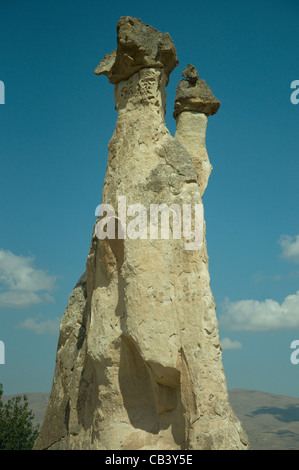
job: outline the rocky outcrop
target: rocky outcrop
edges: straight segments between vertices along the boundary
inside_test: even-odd
[[[189,64],[184,70],[182,74],[184,78],[178,83],[174,108],[175,108],[173,115],[176,120],[176,131],[175,138],[185,146],[192,159],[193,164],[198,174],[197,181],[199,186],[201,197],[204,194],[212,168],[206,149],[205,140],[208,116],[216,113],[220,107],[220,103],[218,99],[214,97],[212,91],[205,81],[199,79],[199,75],[196,69],[193,65]]]
[[[165,125],[165,89],[171,69],[177,64],[175,48],[168,34],[162,34],[135,18],[127,17],[118,21],[118,50],[101,62],[95,73],[107,75],[110,82],[115,84],[115,103],[118,114],[115,131],[109,143],[109,154],[99,217],[94,228],[85,272],[74,289],[62,319],[52,390],[42,429],[35,445],[35,449],[122,449],[248,449],[247,437],[230,406],[222,363],[214,299],[210,287],[204,219],[199,217],[203,213],[202,196],[210,168],[205,147],[205,131],[207,116],[203,111],[181,107],[177,113],[177,132],[173,138]],[[191,77],[191,85],[197,89],[198,77]],[[116,210],[108,214],[110,206]]]
[[[96,75],[105,74],[109,79],[110,83],[115,84],[127,79],[135,73],[146,67],[153,68],[163,68],[167,78],[171,72],[178,64],[175,46],[171,38],[168,33],[161,33],[151,26],[144,24],[139,18],[125,17],[121,17],[117,25],[117,49],[110,54],[105,55],[104,59],[100,63],[95,70]]]
[[[195,67],[189,64],[182,73],[183,78],[178,84],[175,102],[175,110],[173,115],[176,119],[182,111],[192,111],[205,114],[207,116],[216,114],[220,106],[219,99],[215,98],[210,88],[204,80],[199,79],[199,75]]]

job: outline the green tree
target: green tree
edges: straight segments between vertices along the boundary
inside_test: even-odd
[[[28,398],[26,395],[21,396],[19,395],[9,399],[7,403],[3,403],[2,397],[3,395],[3,387],[0,383],[0,450],[31,450],[38,435],[39,431],[39,426],[34,426],[32,421],[34,417],[33,412],[29,409]]]

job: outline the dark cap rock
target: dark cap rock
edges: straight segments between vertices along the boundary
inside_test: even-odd
[[[151,26],[144,24],[139,18],[133,18],[129,17],[121,17],[117,25],[117,49],[110,54],[105,55],[103,59],[95,70],[95,74],[100,75],[106,75],[112,84],[116,84],[123,80],[125,80],[141,69],[146,67],[163,68],[168,76],[174,68],[178,65],[178,61],[175,46],[169,34],[160,32]]]
[[[184,70],[182,74],[184,78],[178,83],[174,108],[174,119],[183,111],[192,111],[202,113],[208,116],[216,113],[220,106],[220,102],[213,94],[211,89],[204,80],[200,79],[196,69],[193,65],[189,64]]]

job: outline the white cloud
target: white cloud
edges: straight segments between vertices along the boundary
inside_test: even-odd
[[[283,278],[283,276],[279,274],[270,274],[272,275],[261,273],[263,272],[257,272],[259,273],[255,273],[251,276],[252,280],[256,283],[259,283],[266,280],[275,281],[281,281]],[[290,275],[289,276],[290,278]]]
[[[294,237],[287,235],[282,235],[279,240],[279,243],[282,249],[282,257],[283,257],[287,259],[296,263],[299,263],[299,235],[294,236]]]
[[[43,321],[39,321],[39,317],[35,317],[37,318],[28,318],[22,322],[18,323],[15,328],[19,328],[28,330],[33,331],[37,334],[48,334],[57,335],[59,331],[59,326],[60,322],[59,318],[52,319]]]
[[[299,328],[299,290],[296,294],[290,295],[285,298],[281,304],[276,301],[271,299],[267,299],[263,301],[249,300],[243,300],[231,302],[227,299],[223,306],[224,314],[219,319],[219,324],[224,327],[233,331],[246,331],[250,332],[283,330],[290,329]]]
[[[25,308],[35,304],[54,299],[46,292],[53,289],[55,284],[55,277],[49,275],[43,270],[37,269],[33,266],[34,258],[19,256],[7,251],[0,249],[0,307],[21,308]]]
[[[242,345],[241,342],[237,341],[232,341],[230,338],[226,337],[220,341],[221,343],[222,350],[235,349],[242,349]]]
[[[0,293],[0,307],[13,308],[26,308],[31,306],[42,302],[42,300],[36,293],[30,292],[7,291],[7,292]]]

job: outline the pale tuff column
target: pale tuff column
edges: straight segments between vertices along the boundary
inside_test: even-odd
[[[94,229],[86,264],[86,272],[80,279],[71,296],[61,322],[52,390],[44,422],[35,449],[157,450],[222,449],[248,449],[247,438],[230,406],[222,363],[214,300],[211,290],[205,236],[199,249],[185,250],[185,239],[138,239],[121,237],[98,239]],[[117,24],[117,49],[102,60],[96,70],[99,75],[105,74],[115,87],[115,103],[118,114],[115,130],[108,146],[109,152],[101,202],[117,208],[119,196],[126,197],[127,205],[139,203],[148,209],[153,204],[203,205],[201,196],[207,183],[209,167],[204,141],[206,116],[215,112],[219,104],[191,66],[184,71],[185,80],[179,84],[175,108],[178,127],[176,137],[172,137],[165,125],[165,90],[171,72],[178,62],[173,42],[167,33],[163,34],[136,18],[122,17]]]
[[[203,195],[207,186],[209,177],[213,167],[210,162],[206,148],[205,142],[207,125],[208,118],[205,114],[193,111],[183,111],[177,116],[176,123],[176,129],[175,138],[186,147],[187,150],[198,173],[198,183],[201,195]]]
[[[189,381],[193,384],[194,407],[189,405],[190,414],[188,426],[188,449],[248,449],[248,439],[229,403],[226,380],[222,364],[222,357],[218,329],[218,324],[215,311],[216,307],[210,285],[205,224],[204,222],[204,242],[200,253],[192,253],[193,275],[190,273],[184,284],[182,275],[180,290],[184,290],[187,285],[191,288],[193,280],[196,284],[193,295],[193,315],[185,324],[191,323],[191,327],[186,327],[187,336],[182,341],[182,345],[188,370]],[[208,117],[218,111],[220,103],[214,96],[211,90],[204,80],[200,80],[196,68],[189,64],[183,72],[183,78],[178,84],[175,102],[174,118],[176,119],[176,130],[175,137],[187,150],[197,171],[197,181],[200,193],[202,197],[207,186],[212,167],[207,153],[205,141]],[[188,318],[187,310],[184,318]],[[188,298],[188,304],[192,303]]]

